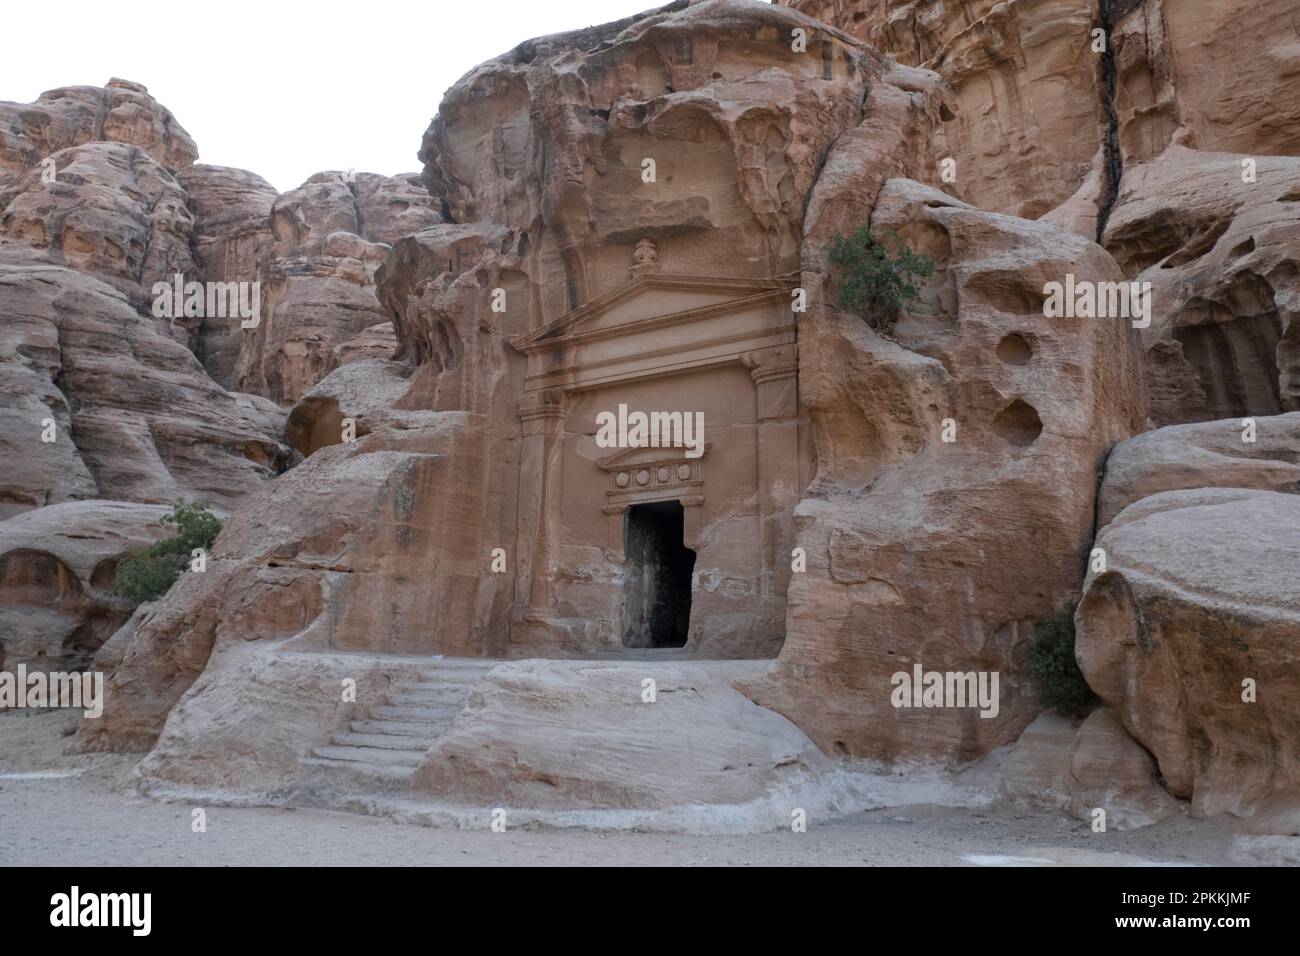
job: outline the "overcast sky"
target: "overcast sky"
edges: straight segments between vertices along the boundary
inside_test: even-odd
[[[71,85],[103,85],[113,75],[141,83],[174,114],[198,144],[201,162],[251,169],[285,192],[321,169],[350,169],[390,174],[420,169],[415,152],[445,89],[476,64],[505,52],[527,38],[609,21],[661,5],[653,0],[426,0],[422,2],[361,2],[266,0],[88,2],[84,0],[8,0],[0,13],[0,100],[31,102],[44,90]]]

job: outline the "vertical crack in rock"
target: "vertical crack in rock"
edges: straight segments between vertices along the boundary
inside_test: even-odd
[[[1123,160],[1119,139],[1119,122],[1115,104],[1117,89],[1117,71],[1112,41],[1112,34],[1116,19],[1136,4],[1123,0],[1098,0],[1100,26],[1104,33],[1104,42],[1101,58],[1104,103],[1107,119],[1107,126],[1104,143],[1104,167],[1098,206],[1096,241],[1101,244],[1109,216],[1117,201],[1123,169]]]
[[[350,194],[356,223],[357,227],[356,234],[366,239],[363,207],[358,192],[355,178],[350,180],[345,174],[343,181]]]

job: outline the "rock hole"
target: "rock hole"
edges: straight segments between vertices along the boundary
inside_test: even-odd
[[[1006,336],[1000,341],[996,349],[997,357],[1006,364],[1019,366],[1028,363],[1033,353],[1029,343],[1021,335],[1012,333]]]
[[[1245,241],[1241,243],[1231,249],[1229,255],[1232,258],[1239,258],[1255,251],[1256,244],[1252,235]]]
[[[1013,402],[994,419],[992,425],[993,431],[1009,443],[1018,447],[1027,447],[1035,442],[1044,428],[1041,419],[1035,408],[1022,400],[1018,399]]]

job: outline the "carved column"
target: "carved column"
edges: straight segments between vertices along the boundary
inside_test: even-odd
[[[796,345],[791,344],[750,353],[744,356],[756,389],[758,460],[759,529],[762,551],[762,596],[765,607],[772,607],[786,591],[791,573],[789,548],[793,539],[792,511],[800,496],[797,380],[798,368]]]
[[[524,433],[520,465],[519,504],[517,537],[518,557],[515,608],[515,616],[535,621],[548,613],[551,606],[550,554],[559,507],[560,485],[561,437],[565,415],[565,394],[557,388],[525,393],[520,399],[519,407]]]

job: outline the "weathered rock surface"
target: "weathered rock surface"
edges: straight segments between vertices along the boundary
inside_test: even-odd
[[[373,277],[396,239],[441,221],[428,195],[414,178],[326,172],[314,175],[301,187],[276,198],[271,213],[274,258],[262,267],[262,320],[257,327],[245,333],[233,377],[239,387],[283,403],[293,403],[337,365],[345,357],[335,351],[375,327],[393,321],[377,301]]]
[[[1296,29],[1292,1],[1150,0],[976,0],[959,4],[940,0],[779,0],[850,33],[901,63],[936,70],[953,90],[952,115],[943,132],[945,153],[957,160],[954,194],[985,209],[1035,218],[1074,197],[1080,201],[1072,221],[1087,229],[1088,211],[1107,207],[1118,170],[1152,160],[1173,143],[1194,149],[1271,156],[1300,154]]]
[[[466,802],[520,808],[659,809],[687,804],[745,804],[759,799],[774,789],[790,787],[829,767],[829,762],[803,733],[782,717],[758,707],[731,686],[738,677],[752,678],[769,665],[753,662],[618,664],[601,662],[526,661],[499,666],[475,686],[466,707],[419,765],[412,786],[414,792]],[[642,680],[653,673],[657,702],[644,703]]]
[[[344,441],[344,419],[352,419],[354,437],[366,435],[373,430],[377,419],[391,423],[401,423],[404,416],[392,406],[405,395],[410,386],[411,366],[389,360],[373,358],[356,360],[336,369],[301,397],[290,412],[286,426],[286,439],[305,457],[322,447],[339,444]]]
[[[367,328],[353,337],[342,342],[335,347],[332,354],[333,367],[337,368],[348,363],[368,359],[392,359],[395,355],[398,345],[395,331],[391,322],[383,322]]]
[[[0,367],[5,393],[21,397],[3,409],[0,446],[12,466],[5,470],[0,491],[3,517],[63,500],[101,498],[167,504],[181,497],[206,500],[223,511],[280,471],[290,451],[278,439],[283,420],[276,408],[264,399],[227,392],[208,378],[189,349],[160,333],[154,322],[133,310],[124,294],[85,274],[53,266],[0,264],[0,295],[5,303],[6,321],[0,332],[6,340]]]
[[[79,734],[88,749],[148,750],[160,732],[170,709],[204,669],[211,649],[231,643],[301,637],[305,650],[469,655],[501,652],[476,625],[476,608],[496,582],[481,573],[488,557],[477,534],[489,490],[478,487],[481,421],[463,413],[414,412],[398,427],[381,427],[351,443],[324,447],[274,482],[265,496],[250,496],[228,520],[215,544],[205,574],[185,575],[165,599],[128,622],[129,636],[113,640],[122,656],[107,686],[116,704],[103,719],[85,722]],[[426,493],[437,488],[460,488],[455,494]]]
[[[643,236],[657,242],[659,263],[666,274],[775,276],[797,269],[803,205],[828,149],[841,130],[857,124],[871,66],[851,37],[785,8],[715,0],[682,8],[674,5],[611,24],[533,40],[474,69],[449,90],[423,142],[424,182],[456,223],[492,223],[513,230],[512,248],[525,262],[522,286],[535,328],[625,282],[634,246]],[[807,50],[792,50],[791,34],[797,27],[807,34]],[[647,180],[645,160],[654,160],[654,181]]]
[[[1296,45],[1296,10],[1291,0],[1231,0],[1140,0],[1110,5],[1117,15],[1110,33],[1116,67],[1116,108],[1125,163],[1143,162],[1159,154],[1171,141],[1195,149],[1267,156],[1300,154],[1300,49]]]
[[[421,795],[535,807],[627,809],[753,800],[838,756],[964,764],[1018,739],[1003,792],[1018,799],[1034,788],[1073,813],[1110,806],[1117,826],[1139,825],[1177,810],[1152,771],[1150,749],[1173,793],[1205,812],[1266,806],[1293,786],[1292,585],[1278,570],[1297,563],[1282,537],[1300,497],[1224,490],[1145,497],[1116,516],[1102,538],[1111,570],[1089,579],[1080,617],[1080,661],[1108,705],[1077,730],[1035,718],[1022,657],[1032,626],[1077,596],[1095,526],[1133,498],[1176,486],[1178,461],[1197,465],[1195,479],[1274,487],[1291,461],[1263,448],[1248,472],[1201,431],[1121,447],[1096,516],[1097,471],[1111,445],[1136,433],[1147,418],[1142,349],[1160,423],[1208,416],[1239,378],[1255,415],[1290,407],[1291,160],[1260,158],[1256,194],[1236,191],[1240,156],[1195,153],[1181,146],[1242,149],[1232,128],[1198,105],[1200,50],[1180,62],[1163,44],[1192,20],[1127,3],[1112,28],[1122,100],[1109,101],[1107,61],[1088,47],[1099,13],[1092,0],[810,4],[834,27],[781,7],[714,0],[529,42],[471,71],[449,91],[421,149],[427,194],[409,178],[322,173],[269,206],[270,258],[256,208],[229,210],[220,198],[239,176],[186,172],[198,265],[261,262],[262,323],[243,335],[232,381],[292,408],[287,437],[306,461],[242,503],[219,538],[206,574],[186,576],[163,602],[139,610],[103,648],[111,712],[78,731],[86,749],[156,749],[147,773],[158,782],[282,793],[310,743],[341,718],[336,686],[347,665],[306,657],[524,656],[535,633],[559,634],[547,654],[590,654],[583,628],[608,628],[627,571],[605,539],[574,528],[564,507],[543,514],[544,489],[596,456],[563,458],[563,443],[592,437],[562,418],[567,384],[529,390],[571,357],[558,346],[540,373],[523,351],[528,335],[563,337],[559,320],[654,275],[797,283],[809,297],[794,346],[734,363],[756,432],[789,399],[790,510],[766,513],[765,488],[694,530],[703,548],[753,523],[783,568],[760,583],[699,575],[697,610],[731,592],[741,632],[764,654],[786,640],[776,665],[654,662],[660,703],[641,703],[641,664],[516,663],[494,671],[415,775]],[[937,269],[890,337],[837,310],[825,256],[832,237],[865,224],[895,229]],[[1157,274],[1195,289],[1181,301],[1157,283],[1157,320],[1141,342],[1125,320],[1044,319],[1043,284],[1066,277],[1110,281]],[[912,668],[1000,675],[996,718],[970,708],[894,709],[891,676]],[[1240,323],[1276,329],[1275,404],[1258,406],[1261,331],[1249,331],[1201,366],[1183,326],[1225,336]],[[107,455],[78,447],[10,496],[63,479],[65,498],[97,492]],[[1270,709],[1248,730],[1215,679],[1245,647]],[[1255,11],[1240,11],[1241,27],[1214,39],[1219,52],[1258,47]],[[1201,553],[1257,576],[1222,589]],[[202,328],[197,349],[220,372],[233,352]],[[308,654],[261,674],[259,658],[286,642]],[[392,659],[361,664],[368,694],[391,678]],[[564,584],[561,600],[527,594],[536,581]],[[840,27],[878,41],[900,64],[864,47]],[[785,572],[790,545],[806,556],[807,569]],[[1177,696],[1190,686],[1211,694],[1209,707]],[[671,378],[640,395],[676,397]],[[942,180],[944,157],[957,159],[957,181]],[[1161,72],[1144,101],[1142,70]],[[1090,241],[1102,221],[1110,254]],[[1111,111],[1121,150],[1107,150]],[[1252,142],[1283,144],[1280,128]]]
[[[176,172],[197,159],[197,146],[168,110],[152,98],[143,85],[114,78],[103,88],[84,86],[65,87],[45,92],[32,104],[0,102],[0,169],[15,172],[31,168],[58,151],[96,141],[115,142],[140,148],[165,168]]]
[[[1128,735],[1118,717],[1107,707],[1099,707],[1081,722],[1073,722],[1051,713],[1042,714],[1027,727],[1013,747],[992,754],[960,777],[963,782],[979,787],[995,786],[1000,796],[1015,803],[1059,808],[1091,824],[1096,810],[1104,810],[1106,829],[1129,830],[1149,825],[1180,814],[1182,805],[1161,787],[1156,765],[1151,755]]]
[[[1103,528],[1127,506],[1153,494],[1174,490],[1222,487],[1300,493],[1300,413],[1256,419],[1255,441],[1243,441],[1243,429],[1238,419],[1163,427],[1115,445],[1107,459],[1105,475],[1099,494],[1098,528]]]
[[[191,668],[149,664],[164,647],[197,662],[216,643],[298,633],[326,649],[503,656],[509,651],[514,574],[485,574],[498,541],[508,546],[531,511],[518,500],[520,358],[505,347],[505,338],[542,327],[578,302],[627,282],[632,249],[645,234],[658,236],[663,269],[766,277],[797,267],[804,196],[839,125],[858,122],[865,83],[861,54],[851,42],[792,12],[754,4],[709,3],[538,42],[477,69],[453,89],[426,141],[426,180],[436,184],[435,203],[470,224],[435,224],[398,242],[377,280],[385,308],[348,331],[346,339],[391,317],[397,331],[399,359],[415,365],[405,394],[378,413],[356,412],[371,430],[346,445],[301,444],[311,457],[229,519],[205,576],[173,592],[160,612],[141,623],[113,683],[149,688],[138,704],[119,687],[121,742],[159,733],[167,708],[193,679]],[[279,200],[273,214],[276,252],[290,302],[298,265],[336,284],[366,277],[368,246],[343,232],[361,228],[346,182],[317,178]],[[273,383],[281,323],[270,292],[259,333],[266,343],[241,355],[240,373]],[[294,612],[259,632],[229,611],[230,603],[281,607],[288,587],[304,589]],[[640,177],[644,148],[659,160],[657,187],[628,199]],[[315,383],[310,375],[280,376],[266,391],[280,400]],[[793,54],[787,38],[794,25],[813,30],[809,53]],[[566,58],[580,51],[592,62],[577,73],[586,90],[575,90]],[[490,290],[502,287],[511,306],[502,314],[488,308]],[[99,722],[100,745],[113,745],[113,720]],[[245,365],[244,355],[264,356],[258,369]],[[378,189],[374,196],[393,208],[392,194]],[[314,419],[304,411],[304,431],[315,435]],[[339,407],[346,411],[350,392],[340,387]],[[733,46],[736,36],[748,37],[743,54]]]
[[[1119,198],[1106,227],[1104,244],[1130,278],[1151,285],[1152,322],[1143,332],[1152,418],[1156,425],[1253,415],[1270,415],[1300,407],[1300,283],[1295,251],[1300,244],[1300,157],[1258,158],[1253,182],[1247,182],[1242,156],[1194,151],[1174,145],[1149,164],[1126,167]]]
[[[1039,710],[1025,680],[1021,656],[1035,622],[1049,617],[1077,592],[1091,538],[1097,469],[1110,444],[1135,432],[1144,415],[1137,341],[1125,320],[1044,319],[1041,289],[1067,271],[1113,281],[1119,272],[1100,247],[1047,225],[986,213],[909,180],[885,183],[871,225],[894,226],[912,247],[932,257],[936,268],[916,307],[898,325],[894,342],[828,306],[810,309],[800,328],[800,384],[816,442],[817,476],[795,512],[798,544],[807,555],[807,571],[791,578],[786,643],[774,678],[754,689],[757,701],[788,716],[826,751],[880,759],[925,755],[960,763],[1014,740]],[[980,718],[975,708],[894,709],[890,676],[920,663],[926,671],[999,672],[1001,704],[996,717]],[[821,277],[805,272],[804,287],[820,289]],[[942,440],[949,419],[955,441]]]
[[[179,171],[176,178],[185,191],[188,208],[194,220],[190,244],[195,260],[196,274],[185,278],[205,282],[255,282],[270,256],[273,244],[271,213],[278,194],[272,186],[259,176],[245,170],[198,164]],[[241,318],[236,315],[224,316],[204,316],[198,330],[195,351],[208,374],[221,385],[230,388],[241,345]]]
[[[170,510],[162,506],[98,500],[88,500],[51,505],[0,521],[0,669],[13,670],[19,663],[50,670],[78,670],[86,666],[99,647],[129,617],[130,607],[106,594],[112,585],[118,560],[169,535],[159,520]]]
[[[951,90],[940,132],[941,156],[956,160],[955,177],[949,188],[960,198],[982,208],[1034,219],[1066,200],[1079,188],[1105,139],[1106,119],[1101,57],[1092,50],[1090,32],[1097,23],[1096,0],[982,0],[958,4],[937,0],[780,0],[793,7],[847,31],[898,62],[935,71]],[[902,175],[925,179],[927,173],[913,168]]]
[[[0,231],[6,246],[23,245],[51,263],[91,274],[122,291],[141,314],[150,314],[154,298],[150,288],[158,281],[171,282],[175,274],[195,272],[189,245],[194,221],[186,206],[186,194],[174,176],[138,147],[114,143],[89,143],[52,154],[58,170],[54,183],[43,181],[40,170],[30,170],[17,177],[11,186],[0,191]],[[187,345],[197,331],[198,320],[178,318],[161,326]]]
[[[1090,572],[1076,616],[1076,654],[1086,681],[1117,714],[1130,734],[1155,756],[1170,794],[1190,801],[1194,814],[1229,812],[1245,816],[1295,800],[1300,788],[1300,697],[1295,687],[1297,649],[1300,644],[1300,587],[1294,571],[1300,564],[1300,496],[1263,491],[1210,488],[1157,493],[1122,510],[1097,541],[1107,554],[1107,571]]]

